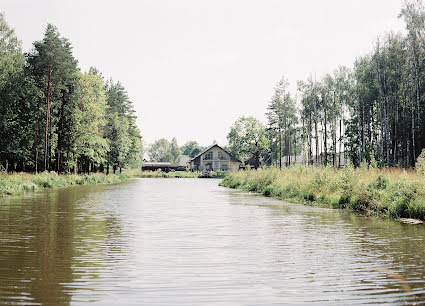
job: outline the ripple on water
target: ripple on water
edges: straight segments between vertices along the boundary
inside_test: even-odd
[[[81,186],[47,191],[29,196],[0,199],[0,304],[56,305],[89,303],[103,305],[123,304],[168,305],[192,304],[235,305],[281,304],[290,303],[333,305],[375,303],[425,303],[425,263],[424,246],[425,227],[400,224],[390,220],[373,219],[338,211],[292,204],[218,187],[218,180],[178,179],[137,179],[120,185],[104,186]]]

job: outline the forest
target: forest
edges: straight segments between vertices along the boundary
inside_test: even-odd
[[[377,39],[371,52],[356,59],[352,68],[340,67],[317,80],[312,76],[297,82],[297,93],[296,97],[289,92],[287,79],[283,77],[276,85],[266,111],[267,123],[263,124],[253,117],[243,117],[236,121],[228,135],[230,150],[241,159],[256,157],[258,164],[282,166],[282,157],[286,156],[287,166],[299,159],[295,156],[302,156],[302,162],[307,165],[331,165],[339,167],[344,159],[351,161],[357,167],[362,163],[373,164],[382,167],[397,167],[408,168],[415,167],[417,159],[425,145],[425,81],[425,10],[421,1],[405,2],[399,16],[404,21],[406,28],[405,33],[387,33]]]
[[[285,167],[295,163],[341,167],[349,161],[356,167],[363,163],[380,167],[413,168],[425,145],[425,35],[425,10],[422,1],[405,2],[399,14],[407,29],[402,33],[386,33],[376,40],[370,53],[359,56],[350,68],[342,66],[318,79],[312,75],[305,80],[297,81],[297,95],[291,94],[286,77],[278,81],[266,110],[267,124],[252,117],[241,117],[231,127],[228,136],[228,150],[241,161],[254,157],[257,166],[261,165],[282,167],[282,157],[286,156]],[[23,53],[21,43],[6,22],[4,15],[0,13],[0,171],[55,171],[61,173],[85,173],[138,167],[142,161],[142,138],[136,123],[134,108],[123,85],[111,79],[105,80],[100,71],[93,67],[87,72],[81,72],[73,55],[71,43],[60,35],[56,27],[48,23],[43,39],[33,42],[33,48],[27,53]],[[152,144],[147,152],[150,160],[176,163],[180,153],[193,157],[204,149],[195,140],[179,147],[175,138],[170,141],[161,139]]]
[[[141,164],[142,156],[142,137],[136,123],[135,111],[128,95],[122,84],[111,79],[106,80],[94,66],[87,72],[82,72],[78,67],[78,61],[73,57],[71,41],[61,36],[54,24],[48,24],[41,40],[34,42],[32,50],[23,54],[21,42],[6,22],[4,14],[0,14],[0,170],[9,172],[18,171],[38,172],[43,171],[54,171],[60,173],[72,173],[109,172],[110,167],[114,173],[125,167],[135,167]]]

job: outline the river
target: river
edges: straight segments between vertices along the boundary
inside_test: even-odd
[[[306,304],[329,305],[375,303],[402,304],[425,303],[425,226],[402,224],[392,220],[378,219],[341,211],[292,204],[217,186],[220,180],[210,179],[134,179],[118,185],[77,186],[0,199],[0,305],[15,305],[241,305]]]

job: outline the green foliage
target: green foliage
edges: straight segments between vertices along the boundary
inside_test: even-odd
[[[262,123],[253,117],[241,117],[233,124],[227,137],[229,144],[231,154],[240,160],[244,160],[252,154],[256,159],[257,167],[260,165],[260,153],[268,149],[269,142],[266,136],[265,128]]]
[[[171,164],[176,165],[178,162],[178,157],[179,157],[181,153],[179,148],[177,142],[176,138],[173,138],[170,145],[170,160]]]
[[[417,173],[423,176],[425,176],[425,148],[424,148],[418,158],[416,164],[416,169]]]
[[[37,120],[33,120],[36,116],[38,108],[37,103],[41,95],[35,86],[33,78],[24,71],[25,59],[21,49],[21,43],[17,38],[13,30],[9,28],[2,13],[0,13],[0,161],[7,160],[29,160],[32,156],[32,149],[34,145],[34,141],[35,127]],[[8,165],[3,164],[4,168]]]
[[[205,148],[199,145],[198,142],[194,141],[187,141],[181,148],[180,146],[180,151],[181,151],[183,155],[187,155],[191,157],[192,158],[194,157],[203,151]]]
[[[105,85],[100,72],[92,67],[89,73],[83,74],[78,70],[77,61],[73,56],[71,43],[60,34],[55,26],[48,24],[42,40],[34,42],[32,50],[25,57],[22,53],[21,44],[4,19],[4,15],[0,13],[0,165],[10,171],[26,171],[53,170],[59,172],[87,172],[103,168],[109,164],[115,168],[140,166],[142,159],[142,138],[136,125],[133,107],[122,84],[110,81]]]
[[[406,217],[410,217],[408,210],[409,204],[414,199],[417,191],[414,183],[404,180],[400,180],[400,181],[393,183],[384,195],[383,200],[384,206],[389,207],[387,208],[389,216],[396,218]]]
[[[133,168],[139,166],[142,161],[142,138],[135,122],[134,110],[131,102],[124,88],[120,82],[114,83],[111,79],[106,83],[107,111],[107,117],[106,136],[110,150],[107,157],[108,166],[112,166],[114,171],[118,168],[130,167]]]
[[[295,150],[296,146],[294,145],[297,140],[297,132],[296,125],[298,121],[297,112],[294,99],[291,96],[288,90],[289,84],[285,77],[283,77],[277,84],[275,88],[274,94],[268,106],[266,115],[268,120],[268,133],[266,134],[270,144],[270,151],[266,153],[271,163],[272,159],[279,160],[283,157],[281,156],[293,155],[297,153]]]
[[[63,171],[61,160],[63,161],[65,156],[64,152],[70,152],[70,144],[66,138],[73,122],[69,115],[73,112],[68,107],[72,107],[71,98],[78,82],[77,67],[77,60],[73,57],[71,44],[66,38],[61,37],[56,27],[48,23],[43,40],[34,42],[34,49],[27,55],[28,71],[32,75],[39,90],[42,91],[46,100],[43,104],[37,117],[46,119],[40,122],[36,129],[40,132],[35,135],[37,143],[43,143],[44,158],[43,159],[43,170],[49,170],[53,169]]]
[[[53,188],[64,187],[72,185],[101,184],[117,183],[127,178],[127,176],[123,175],[85,174],[87,175],[59,175],[54,172],[49,173],[46,172],[38,174],[26,174],[22,173],[9,175],[5,174],[0,175],[0,196],[20,194],[45,188]]]
[[[172,157],[171,154],[171,144],[167,139],[163,138],[156,141],[151,145],[150,146],[148,150],[149,159],[152,161],[159,162],[171,162]]]
[[[394,218],[417,218],[425,221],[425,181],[418,175],[401,171],[383,172],[379,170],[366,168],[356,169],[352,165],[340,171],[329,167],[319,168],[300,166],[287,168],[280,170],[273,168],[235,172],[228,174],[223,180],[221,185],[226,187],[235,188],[261,193],[266,196],[274,197],[294,202],[306,203],[333,208],[343,208],[358,211],[367,211],[373,213],[385,215]]]
[[[169,162],[174,165],[178,164],[178,159],[181,153],[181,151],[178,146],[176,138],[173,138],[171,142],[163,138],[156,141],[149,147],[148,152],[149,157],[151,161],[156,162]]]
[[[86,163],[105,163],[107,153],[109,149],[107,141],[103,136],[103,128],[106,123],[105,117],[106,103],[106,99],[103,81],[98,77],[92,73],[84,74],[80,73],[78,85],[73,98],[73,107],[70,111],[70,116],[72,119],[72,124],[69,133],[69,138],[73,155],[75,160],[79,160]]]

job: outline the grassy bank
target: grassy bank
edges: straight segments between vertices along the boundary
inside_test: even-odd
[[[198,178],[201,174],[201,172],[181,171],[166,172],[158,171],[147,171],[133,170],[132,170],[125,171],[125,175],[126,174],[133,177],[148,178]],[[212,177],[215,178],[223,178],[227,175],[228,171],[217,171],[215,172],[211,172]]]
[[[109,174],[111,175],[99,174],[79,175],[67,174],[59,175],[55,173],[49,173],[32,174],[25,173],[5,174],[0,174],[0,196],[22,194],[29,191],[39,190],[45,188],[49,188],[64,187],[72,185],[101,184],[117,183],[129,177],[128,175],[124,174],[117,175]]]
[[[132,177],[147,178],[157,178],[161,177],[166,178],[199,178],[200,172],[179,171],[166,173],[161,171],[141,171],[136,169],[134,170],[126,170],[121,174],[110,174],[108,175],[100,173],[85,175],[63,174],[58,174],[54,172],[48,173],[47,172],[38,174],[22,173],[5,174],[0,173],[0,196],[23,194],[30,191],[40,190],[46,188],[51,188],[64,187],[72,185],[102,184],[117,183]],[[227,171],[212,172],[213,178],[223,178],[227,173]]]
[[[222,186],[256,192],[269,196],[292,202],[318,205],[324,207],[349,209],[356,211],[365,211],[394,218],[413,218],[425,220],[425,177],[412,172],[408,172],[398,169],[382,170],[374,168],[370,169],[364,168],[355,169],[349,166],[341,170],[330,168],[318,168],[298,166],[280,170],[275,168],[242,171],[228,175],[221,184]]]

